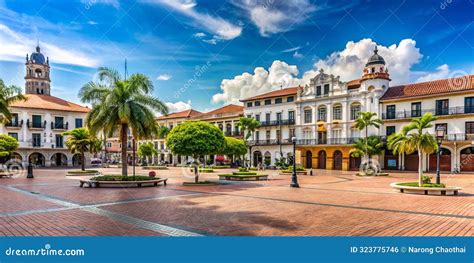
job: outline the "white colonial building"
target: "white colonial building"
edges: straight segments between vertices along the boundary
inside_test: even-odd
[[[86,115],[89,111],[89,108],[73,103],[51,95],[51,87],[49,59],[45,58],[38,45],[35,52],[26,57],[25,95],[28,100],[17,102],[11,105],[11,110],[13,117],[9,123],[0,126],[0,133],[7,134],[15,138],[19,141],[20,146],[18,150],[12,154],[11,158],[21,161],[25,165],[29,163],[38,166],[66,166],[79,165],[80,161],[80,156],[71,154],[64,145],[65,138],[61,134],[66,131],[83,126]],[[90,163],[90,158],[88,155],[85,160]]]

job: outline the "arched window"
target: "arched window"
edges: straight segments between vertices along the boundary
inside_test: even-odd
[[[361,111],[361,105],[358,103],[354,103],[351,105],[350,114],[350,119],[353,120],[357,119],[360,111]]]
[[[310,108],[305,108],[304,111],[304,123],[312,123],[312,109]]]
[[[333,120],[342,120],[342,105],[338,104],[339,105],[335,105],[333,109]]]
[[[327,110],[325,106],[322,106],[318,108],[318,121],[327,121]]]

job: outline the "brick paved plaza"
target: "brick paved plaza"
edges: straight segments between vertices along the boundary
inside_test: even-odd
[[[350,172],[315,170],[315,176],[299,176],[300,189],[289,188],[290,176],[277,175],[275,171],[265,171],[272,175],[270,181],[226,183],[218,186],[182,186],[182,182],[193,180],[183,176],[182,168],[171,168],[167,170],[157,171],[159,177],[169,177],[168,186],[118,189],[114,188],[79,188],[78,177],[65,176],[67,170],[47,169],[36,169],[34,179],[18,178],[0,179],[0,236],[137,236],[142,235],[189,236],[200,235],[325,236],[329,235],[350,236],[472,236],[474,225],[474,174],[443,175],[442,180],[446,184],[464,187],[459,196],[432,196],[401,194],[389,188],[389,183],[400,181],[416,181],[416,173],[391,173],[389,177],[357,177]],[[104,174],[119,173],[118,168],[100,169]],[[200,180],[217,180],[217,175],[205,174]],[[138,167],[137,174],[147,174]]]

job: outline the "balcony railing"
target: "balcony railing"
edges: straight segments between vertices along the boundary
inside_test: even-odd
[[[260,122],[261,126],[271,126],[288,125],[294,125],[295,123],[295,119],[287,119],[285,120],[280,120],[266,121],[262,121]]]
[[[457,133],[455,134],[448,134],[446,135],[444,140],[447,141],[474,141],[474,134]]]
[[[391,112],[382,113],[382,119],[386,120],[393,119],[408,119],[421,116],[429,112],[437,116],[466,114],[473,113],[474,113],[474,107],[468,106],[470,107],[466,107],[460,106],[458,107],[442,108],[422,110],[411,111],[407,111]]]
[[[51,122],[51,129],[62,130],[67,130],[68,128],[68,122],[64,123],[65,122]]]
[[[292,144],[291,139],[280,139],[282,140],[276,139],[267,139],[263,140],[251,140],[247,141],[247,144],[252,146],[265,145],[277,145]]]
[[[225,136],[234,136],[236,137],[241,136],[244,134],[240,131],[226,131],[224,132]]]
[[[13,120],[5,124],[5,127],[10,128],[18,128],[22,127],[23,123],[23,120]]]
[[[27,127],[31,129],[45,129],[46,127],[47,122],[45,121],[37,123],[39,122],[33,122],[28,119],[26,125],[27,123]]]
[[[348,138],[328,138],[308,139],[301,139],[297,140],[297,144],[300,145],[328,145],[326,144],[333,145],[353,144],[360,138],[356,137],[350,137]]]

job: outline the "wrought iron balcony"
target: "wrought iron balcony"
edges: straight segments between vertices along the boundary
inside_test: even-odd
[[[226,131],[224,132],[225,136],[232,136],[236,137],[243,136],[243,133],[240,131]]]
[[[353,144],[360,138],[356,137],[350,137],[348,138],[328,138],[308,139],[301,139],[297,140],[297,144],[300,145],[338,145]]]
[[[295,123],[295,119],[287,119],[285,120],[280,120],[266,121],[262,121],[260,122],[261,126],[271,126],[288,125],[294,125]]]
[[[30,129],[44,129],[46,128],[46,124],[47,124],[46,120],[42,122],[33,122],[28,119],[26,123],[27,127]]]
[[[457,133],[455,134],[447,134],[444,139],[446,141],[474,141],[474,134]]]
[[[251,146],[255,146],[272,145],[281,145],[292,144],[291,139],[280,139],[282,140],[276,139],[266,139],[264,140],[251,140],[247,141],[247,144]]]
[[[382,113],[382,120],[399,119],[409,119],[422,116],[426,113],[431,113],[437,116],[453,115],[466,114],[474,113],[474,107],[472,106],[466,107],[461,106],[457,107],[441,108],[421,110],[408,111],[388,112]]]
[[[51,129],[58,130],[67,130],[68,128],[68,122],[64,123],[65,122],[51,122]]]
[[[23,124],[23,120],[13,120],[5,124],[5,127],[10,128],[21,128]]]

